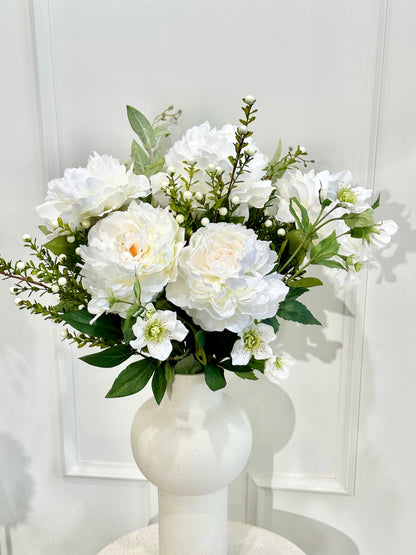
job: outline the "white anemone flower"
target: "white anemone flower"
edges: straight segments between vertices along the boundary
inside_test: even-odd
[[[373,194],[372,190],[357,186],[353,186],[353,178],[349,170],[336,174],[337,179],[330,180],[327,185],[327,198],[341,205],[341,207],[352,213],[360,213],[372,207],[366,202]]]
[[[273,354],[272,348],[270,347],[269,343],[275,339],[276,335],[272,326],[261,323],[253,325],[239,333],[240,339],[236,341],[231,352],[231,356],[233,365],[247,365],[252,357],[258,360],[262,360],[270,358]]]
[[[45,203],[37,207],[38,214],[51,231],[56,227],[56,221],[60,218],[73,229],[82,227],[82,222],[86,222],[91,218],[100,217],[111,211],[122,207],[129,200],[147,196],[150,192],[150,182],[144,175],[135,175],[130,167],[128,171],[125,166],[112,156],[95,153],[89,157],[87,167],[69,168],[65,170],[63,178],[51,180],[48,185],[48,190]]]
[[[283,354],[278,356],[276,355],[266,360],[264,373],[267,378],[273,383],[280,385],[281,380],[284,380],[288,378],[290,371],[290,367],[295,364],[295,359],[291,356],[287,354]]]
[[[172,351],[172,345],[171,340],[183,341],[188,333],[187,328],[178,320],[175,312],[164,310],[147,310],[145,319],[138,318],[135,324],[133,325],[132,330],[136,338],[130,342],[131,346],[140,352],[146,346],[150,356],[159,360],[166,360]]]

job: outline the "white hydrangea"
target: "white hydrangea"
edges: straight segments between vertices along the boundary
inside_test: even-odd
[[[188,333],[187,328],[178,320],[175,312],[164,310],[163,311],[151,309],[146,312],[144,319],[138,318],[135,324],[133,325],[132,330],[136,338],[130,342],[130,346],[141,352],[144,347],[147,347],[149,354],[154,358],[160,360],[166,360],[172,351],[172,345],[171,340],[182,341]]]
[[[167,168],[176,170],[176,175],[188,177],[183,161],[196,161],[196,167],[201,170],[196,176],[195,182],[191,187],[192,192],[205,194],[211,191],[210,185],[205,182],[209,179],[205,172],[209,169],[223,170],[226,177],[231,172],[232,166],[227,157],[235,155],[235,137],[236,127],[230,124],[225,125],[221,129],[211,128],[209,122],[198,125],[187,130],[183,137],[174,144],[165,156]],[[272,192],[273,188],[270,180],[262,180],[265,174],[264,169],[267,164],[267,158],[259,152],[249,136],[247,141],[251,150],[254,154],[252,159],[246,167],[245,173],[240,177],[239,181],[233,189],[233,195],[238,196],[240,205],[238,209],[240,215],[248,216],[248,207],[262,208]],[[153,193],[158,195],[160,202],[164,202],[164,197],[160,193],[162,185],[168,175],[162,172],[151,179]]]
[[[236,341],[231,352],[231,356],[233,365],[247,365],[252,357],[258,360],[262,360],[270,358],[273,354],[272,347],[268,344],[275,339],[276,335],[272,326],[261,323],[250,326],[239,333],[240,339]]]
[[[176,278],[179,253],[184,243],[184,231],[168,211],[159,207],[155,208],[149,204],[132,201],[127,210],[112,213],[91,228],[88,239],[88,246],[80,247],[80,254],[84,262],[81,272],[83,282],[92,298],[88,305],[89,312],[98,315],[106,311],[117,313],[124,317],[131,303],[135,303],[134,286],[137,277],[140,284],[142,305],[149,302],[162,290],[168,281]]]
[[[283,283],[280,275],[271,272],[277,259],[276,253],[270,249],[268,241],[259,241],[254,231],[240,224],[222,223],[211,223],[193,234],[187,247],[183,248],[180,255],[178,276],[176,281],[169,283],[166,289],[166,295],[169,300],[186,311],[200,327],[207,331],[220,331],[227,329],[237,333],[252,324],[255,319],[260,320],[274,316],[288,291],[288,287]]]
[[[48,185],[48,190],[45,203],[37,207],[38,214],[49,229],[54,230],[54,223],[59,217],[73,229],[79,228],[82,222],[90,218],[99,217],[112,210],[116,210],[124,205],[129,200],[147,196],[150,192],[150,183],[144,175],[135,175],[131,169],[127,170],[119,161],[111,156],[94,153],[89,158],[87,167],[73,168],[66,169],[62,178],[52,180]]]

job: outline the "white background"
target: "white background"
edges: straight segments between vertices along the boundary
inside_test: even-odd
[[[362,288],[342,294],[334,284],[311,293],[307,303],[324,325],[321,329],[282,325],[281,342],[299,361],[282,390],[262,380],[255,383],[231,381],[227,389],[249,412],[256,439],[247,469],[230,489],[230,517],[268,527],[297,543],[309,555],[387,555],[414,552],[415,449],[413,439],[415,371],[413,312],[415,308],[415,193],[413,167],[416,156],[415,4],[409,0],[279,1],[218,0],[124,1],[1,0],[0,115],[1,254],[7,258],[24,257],[20,235],[34,232],[37,222],[34,207],[43,201],[48,179],[60,176],[65,167],[83,165],[92,150],[125,158],[132,138],[124,108],[131,103],[151,118],[172,102],[184,110],[181,130],[206,119],[218,126],[238,120],[241,96],[252,94],[259,98],[255,137],[263,152],[272,154],[280,136],[286,144],[304,144],[320,166],[335,171],[350,168],[359,184],[383,192],[379,219],[393,217],[401,228],[379,269],[371,269]],[[117,372],[89,367],[77,361],[77,352],[61,348],[54,326],[15,309],[7,281],[1,286],[0,372],[0,547],[8,555],[90,555],[127,531],[146,525],[155,514],[154,493],[134,467],[128,445],[130,420],[147,393],[121,400],[103,399]]]

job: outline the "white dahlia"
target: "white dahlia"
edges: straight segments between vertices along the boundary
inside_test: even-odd
[[[210,168],[221,168],[224,172],[225,178],[231,172],[232,166],[228,158],[235,155],[235,137],[236,127],[230,124],[225,125],[221,129],[211,128],[208,122],[198,125],[187,130],[183,137],[174,144],[166,155],[165,159],[167,167],[175,169],[178,176],[189,177],[185,170],[184,161],[191,162],[196,162],[196,167],[201,170],[196,176],[196,180],[191,186],[191,192],[205,194],[211,191],[211,186],[205,182],[209,179],[205,171]],[[270,180],[262,180],[265,174],[264,169],[267,164],[267,158],[259,152],[252,140],[248,137],[247,142],[253,157],[231,193],[239,198],[241,215],[248,215],[248,207],[262,208],[269,197],[273,188]],[[153,193],[159,193],[161,184],[166,178],[166,174],[161,174],[152,178],[152,185]]]
[[[52,180],[48,185],[48,190],[45,203],[37,207],[37,211],[47,227],[52,230],[54,226],[53,222],[60,218],[73,229],[79,228],[82,222],[91,218],[99,217],[112,210],[116,210],[124,205],[129,200],[147,196],[150,192],[150,184],[147,178],[142,175],[138,176],[129,170],[116,159],[108,155],[101,156],[95,153],[89,157],[87,168],[70,168],[65,170],[63,178]]]
[[[280,274],[271,273],[277,258],[276,253],[270,249],[268,241],[259,241],[254,231],[240,224],[222,223],[215,224],[211,223],[193,234],[187,247],[183,248],[180,255],[178,276],[176,281],[169,283],[166,289],[166,295],[169,300],[186,311],[200,327],[207,331],[220,331],[227,329],[237,333],[252,324],[255,319],[260,320],[274,316],[288,291],[288,287],[282,282]]]
[[[184,231],[168,211],[159,207],[155,208],[149,204],[132,201],[127,210],[112,213],[93,226],[89,232],[88,245],[80,247],[80,253],[84,262],[81,272],[83,282],[92,298],[88,305],[89,312],[98,315],[105,311],[117,313],[124,317],[130,305],[135,302],[134,285],[137,277],[140,285],[142,305],[149,302],[162,290],[169,280],[175,280],[177,273],[177,265],[179,253],[184,243]]]

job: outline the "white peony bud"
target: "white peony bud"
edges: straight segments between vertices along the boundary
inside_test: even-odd
[[[224,216],[228,213],[228,209],[225,207],[221,207],[219,210],[219,214],[222,216]]]
[[[88,229],[90,226],[91,228],[91,224],[90,220],[86,219],[81,221],[81,226],[86,229]]]
[[[195,199],[199,201],[203,199],[203,194],[199,191],[198,190],[195,194]]]
[[[65,286],[67,283],[67,279],[63,276],[58,279],[58,285],[61,286]]]
[[[239,204],[240,200],[240,198],[236,195],[235,195],[230,198],[230,202],[235,205]]]
[[[243,125],[241,125],[238,127],[238,131],[241,135],[245,135],[248,133],[248,129],[247,126]]]
[[[246,154],[251,157],[255,155],[256,151],[256,149],[252,146],[248,146],[245,150]]]
[[[178,214],[175,219],[179,223],[177,224],[182,224],[184,222],[185,218],[183,214]]]
[[[286,234],[286,230],[283,228],[279,228],[277,232],[278,235],[280,236],[284,236]]]
[[[80,254],[80,247],[77,247],[75,250],[75,254],[79,256]]]
[[[59,291],[59,286],[57,284],[53,284],[51,287],[52,294],[53,293],[58,293]]]
[[[187,190],[183,192],[183,198],[186,200],[190,200],[192,197],[193,196],[191,191]]]
[[[210,220],[206,217],[205,217],[201,219],[201,225],[205,227],[210,223]]]
[[[22,271],[25,267],[25,266],[24,262],[20,261],[16,264],[16,269],[20,271]]]
[[[256,100],[252,95],[248,95],[244,97],[243,100],[247,105],[253,105]]]
[[[272,221],[269,219],[267,219],[264,224],[266,228],[268,228],[272,226]]]
[[[67,236],[67,242],[70,243],[74,243],[75,241],[75,236]]]

